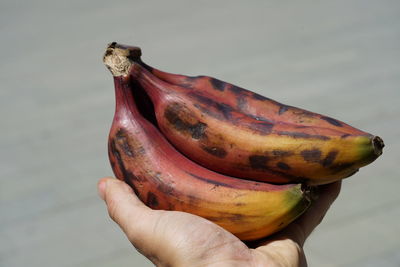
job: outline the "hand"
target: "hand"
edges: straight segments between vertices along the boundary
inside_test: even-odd
[[[265,239],[254,242],[244,243],[233,235],[217,225],[205,219],[188,213],[173,211],[152,210],[143,204],[137,197],[129,186],[123,182],[112,178],[102,178],[98,184],[99,195],[106,203],[110,217],[119,225],[136,249],[158,266],[291,266],[307,266],[306,260],[302,248],[306,239],[320,222],[329,208],[340,192],[341,182],[336,182],[331,184],[318,187],[320,195],[318,199],[305,214],[278,233]]]

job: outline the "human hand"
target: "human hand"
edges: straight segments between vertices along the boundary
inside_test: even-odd
[[[312,205],[307,212],[284,229],[266,239],[245,243],[219,226],[207,220],[192,214],[176,211],[152,210],[140,201],[131,188],[125,183],[113,178],[102,178],[98,184],[99,195],[106,203],[109,215],[121,228],[137,250],[158,266],[291,266],[307,266],[306,259],[302,248],[306,239],[321,221],[329,208],[340,192],[341,182],[336,182],[331,184],[318,187],[319,197]]]

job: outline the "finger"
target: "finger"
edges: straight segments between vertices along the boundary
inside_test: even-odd
[[[317,187],[318,192],[318,197],[316,201],[314,201],[308,211],[295,222],[303,229],[305,237],[308,237],[315,228],[319,225],[329,209],[332,204],[336,199],[340,193],[341,185],[341,180],[333,183],[324,185]]]
[[[151,211],[136,195],[133,191],[132,188],[125,183],[117,179],[109,177],[100,179],[98,183],[98,189],[100,197],[105,201],[111,218],[119,224],[124,224],[127,219],[127,214],[133,216]],[[131,213],[135,211],[137,213]]]
[[[267,242],[262,246],[257,247],[253,251],[259,258],[264,259],[262,266],[271,266],[276,266],[276,263],[280,263],[279,266],[307,266],[306,260],[302,249],[297,243],[292,240],[287,238],[283,239],[271,240]]]
[[[249,247],[253,248],[261,246],[265,246],[273,241],[282,240],[292,240],[296,242],[301,248],[307,238],[312,232],[320,223],[324,217],[331,205],[335,200],[339,194],[341,187],[341,180],[330,184],[318,186],[317,191],[318,198],[313,202],[308,210],[296,220],[290,224],[285,228],[279,232],[273,235],[260,240],[255,241],[247,243]]]
[[[284,230],[282,231],[281,235],[290,236],[294,240],[302,247],[305,241],[315,228],[319,225],[329,209],[332,204],[336,199],[340,193],[341,185],[341,180],[333,183],[319,186],[317,188],[317,193],[318,197],[311,205],[309,209],[301,216]]]
[[[109,215],[120,227],[134,246],[142,253],[148,256],[152,254],[149,236],[151,236],[154,228],[154,221],[156,221],[154,211],[144,205],[127,184],[114,178],[104,178],[99,181],[98,186],[99,194],[106,203]]]

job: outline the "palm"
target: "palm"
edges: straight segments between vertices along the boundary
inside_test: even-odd
[[[154,238],[160,241],[155,249],[161,253],[157,254],[158,259],[151,259],[155,262],[164,262],[167,260],[174,259],[174,266],[194,266],[193,262],[198,263],[198,266],[250,266],[250,262],[257,266],[270,266],[281,265],[277,260],[285,259],[289,266],[298,266],[302,258],[302,253],[300,248],[297,243],[290,239],[279,239],[248,243],[246,244],[230,233],[217,225],[197,216],[182,212],[168,211],[157,211],[153,214],[159,218],[155,219],[160,223],[155,224],[154,233],[157,233]],[[262,244],[255,249],[250,248],[257,244]]]
[[[107,179],[107,190],[101,194],[106,201],[110,216],[117,222],[135,247],[158,266],[289,266],[302,266],[306,265],[305,257],[301,248],[306,238],[319,223],[340,191],[340,182],[319,187],[320,197],[308,211],[293,223],[278,233],[263,240],[244,243],[233,235],[217,225],[200,217],[188,213],[173,211],[162,211],[152,210],[145,206],[133,193],[127,185],[114,179]]]

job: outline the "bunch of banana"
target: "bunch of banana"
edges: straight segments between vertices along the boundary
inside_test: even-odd
[[[109,137],[109,158],[116,177],[126,181],[146,204],[154,209],[178,210],[193,213],[217,223],[243,240],[254,240],[278,231],[302,214],[311,203],[310,184],[323,184],[350,176],[360,168],[374,161],[382,152],[383,142],[380,138],[354,128],[342,122],[325,116],[282,104],[249,91],[213,78],[203,76],[191,77],[167,73],[153,68],[142,62],[140,48],[112,43],[107,48],[103,60],[113,75],[116,95],[116,109]]]

